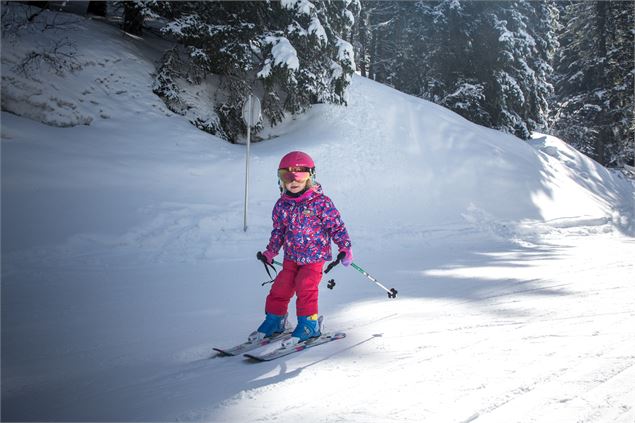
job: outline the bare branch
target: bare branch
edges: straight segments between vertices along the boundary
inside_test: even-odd
[[[15,72],[23,75],[29,78],[33,78],[35,72],[44,64],[57,75],[62,75],[67,71],[74,72],[82,67],[76,57],[77,48],[73,42],[68,39],[62,40],[58,40],[51,46],[45,49],[33,50],[27,54],[25,58],[14,68]]]

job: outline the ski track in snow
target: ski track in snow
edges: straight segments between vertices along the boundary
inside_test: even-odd
[[[20,361],[36,363],[39,357],[53,357],[62,370],[78,365],[77,372],[52,374],[48,377],[22,376],[23,385],[9,372],[4,376],[12,388],[4,392],[14,407],[37,391],[44,399],[38,414],[32,414],[33,421],[48,415],[60,420],[87,419],[96,414],[110,419],[237,421],[287,421],[311,414],[318,421],[454,421],[501,422],[581,421],[585,422],[626,421],[633,412],[635,303],[632,286],[624,276],[634,269],[627,259],[633,251],[633,242],[612,234],[562,237],[560,233],[545,242],[559,253],[538,259],[535,248],[516,253],[502,250],[495,264],[483,254],[481,260],[455,267],[442,247],[463,245],[454,257],[505,246],[487,236],[445,238],[437,255],[432,252],[419,279],[409,277],[419,264],[408,250],[401,250],[400,267],[383,276],[400,289],[399,299],[389,300],[357,276],[338,270],[336,290],[322,293],[329,328],[346,330],[348,338],[274,362],[251,364],[238,357],[209,359],[214,345],[237,343],[259,318],[257,299],[247,302],[239,313],[247,315],[221,334],[209,333],[211,318],[227,321],[227,316],[203,305],[198,313],[187,303],[174,307],[176,313],[165,310],[187,332],[175,339],[173,329],[166,330],[164,317],[153,323],[163,327],[134,342],[125,341],[124,334],[91,346],[87,339],[30,350]],[[98,266],[90,270],[83,265],[75,269],[66,266],[45,268],[53,289],[63,289],[72,297],[74,289],[55,277],[57,273],[75,281],[79,274],[89,286],[104,281]],[[9,278],[4,293],[29,292],[11,282],[32,280],[35,269],[22,269]],[[205,274],[207,269],[222,275],[229,274],[212,262],[179,265],[191,276]],[[483,269],[503,269],[504,285],[480,275]],[[137,274],[144,279],[159,279],[160,270],[141,264]],[[210,299],[214,297],[213,288],[187,284]],[[304,391],[315,392],[324,409],[305,399]],[[41,310],[42,315],[58,316],[65,322],[63,310]],[[385,270],[391,265],[377,256],[374,267]],[[139,304],[131,315],[148,313],[152,308]],[[440,279],[447,289],[437,291],[433,280]],[[121,294],[145,295],[127,287]],[[115,295],[110,302],[114,305],[127,302]],[[128,323],[137,328],[146,327],[134,319]],[[148,355],[148,346],[156,344],[157,350]],[[605,249],[606,254],[596,256],[597,248]],[[251,268],[239,280],[258,270]],[[162,283],[147,285],[158,290]]]
[[[551,421],[556,416],[563,416],[565,422],[571,418],[570,408],[576,412],[580,421],[604,421],[610,416],[618,418],[632,411],[629,405],[632,395],[633,383],[628,377],[635,362],[632,339],[622,339],[619,344],[594,345],[593,349],[584,348],[577,353],[558,340],[601,335],[597,331],[577,336],[578,326],[600,324],[604,320],[612,320],[627,329],[635,316],[632,299],[625,311],[602,313],[587,313],[562,317],[545,315],[510,322],[506,321],[431,331],[408,333],[405,337],[422,339],[436,335],[448,339],[452,332],[464,333],[468,341],[449,346],[438,343],[419,347],[421,353],[406,352],[379,366],[366,366],[360,374],[348,375],[346,383],[326,395],[321,393],[321,400],[336,406],[331,408],[340,410],[337,417],[327,417],[323,421],[344,421],[359,420],[361,414],[365,421],[381,421],[389,416],[392,421]],[[510,374],[521,373],[518,383],[512,377],[484,378],[479,381],[502,385],[488,389],[482,384],[471,389],[463,387],[468,398],[481,390],[494,392],[477,402],[482,405],[464,418],[457,414],[450,418],[432,407],[425,413],[425,394],[419,402],[408,402],[409,398],[391,398],[391,393],[404,391],[426,383],[408,376],[409,369],[447,369],[458,364],[468,374],[476,363],[491,361],[492,349],[505,347],[505,341],[509,342],[507,350],[522,354],[519,350],[525,343],[536,344],[543,357],[526,363],[534,374],[523,375],[518,369],[506,369]],[[366,381],[381,380],[381,392],[388,396],[375,395],[373,403],[384,403],[385,413],[356,410],[352,406],[344,414],[337,406],[337,398],[346,397],[346,393],[367,385],[357,380],[362,378]],[[267,409],[269,421],[283,416],[293,418],[310,412],[310,404],[299,408],[284,407],[278,411]],[[253,416],[244,413],[245,402],[235,398],[223,405],[239,414],[228,416],[221,414],[220,421],[228,421],[239,416],[248,420]],[[623,282],[619,285],[572,294],[577,302],[585,302],[587,297],[618,290],[630,289]],[[531,291],[520,291],[474,300],[488,305],[503,296],[510,297],[509,303],[522,302],[519,298]],[[613,396],[594,398],[595,392],[610,383],[615,383]],[[512,326],[512,336],[501,342],[497,329]],[[248,398],[252,401],[260,396],[267,397],[267,390],[250,391]],[[563,351],[547,349],[553,337],[555,349],[565,347],[566,360],[558,357]],[[403,337],[385,335],[379,339],[389,341],[400,337],[398,345],[404,345]],[[435,319],[451,319],[454,313],[452,305],[446,315],[436,316]],[[474,380],[469,377],[467,382],[451,381],[450,386],[470,385]],[[444,384],[442,371],[440,375],[432,380],[433,385]],[[463,408],[463,399],[454,397],[455,409]],[[568,328],[553,329],[554,325],[561,325],[568,321]],[[598,267],[588,266],[585,271],[600,271]],[[399,313],[390,317],[394,321],[405,315]],[[594,413],[587,413],[584,403],[593,408]],[[382,353],[390,352],[389,347],[377,348]],[[545,286],[536,290],[552,290],[554,286]],[[559,288],[575,285],[568,283],[555,286]],[[615,262],[602,269],[610,271]],[[402,409],[393,404],[404,404]],[[466,303],[454,303],[454,307]],[[605,405],[605,401],[617,405]],[[401,377],[386,377],[397,374]],[[290,386],[285,392],[294,390]]]

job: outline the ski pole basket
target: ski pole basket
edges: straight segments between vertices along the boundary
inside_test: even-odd
[[[359,266],[354,263],[351,263],[351,266],[355,269],[361,273],[373,282],[378,286],[387,292],[388,296],[388,298],[396,298],[398,291],[394,288],[392,288],[388,289],[375,278]]]

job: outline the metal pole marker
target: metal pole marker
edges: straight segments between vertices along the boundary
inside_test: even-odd
[[[251,136],[251,128],[257,124],[261,116],[261,106],[259,98],[250,94],[243,105],[242,112],[242,116],[247,128],[246,156],[245,173],[245,184],[244,207],[244,214],[243,229],[246,233],[247,229],[248,200],[249,192],[249,168]]]

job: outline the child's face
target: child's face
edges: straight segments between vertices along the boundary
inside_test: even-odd
[[[310,178],[310,168],[297,166],[287,168],[278,170],[278,175],[281,181],[283,181],[285,189],[289,192],[296,194],[304,190],[305,189]]]
[[[308,178],[307,180],[301,181],[296,181],[286,182],[284,183],[286,190],[294,194],[295,194],[302,191],[306,186],[308,182]]]

